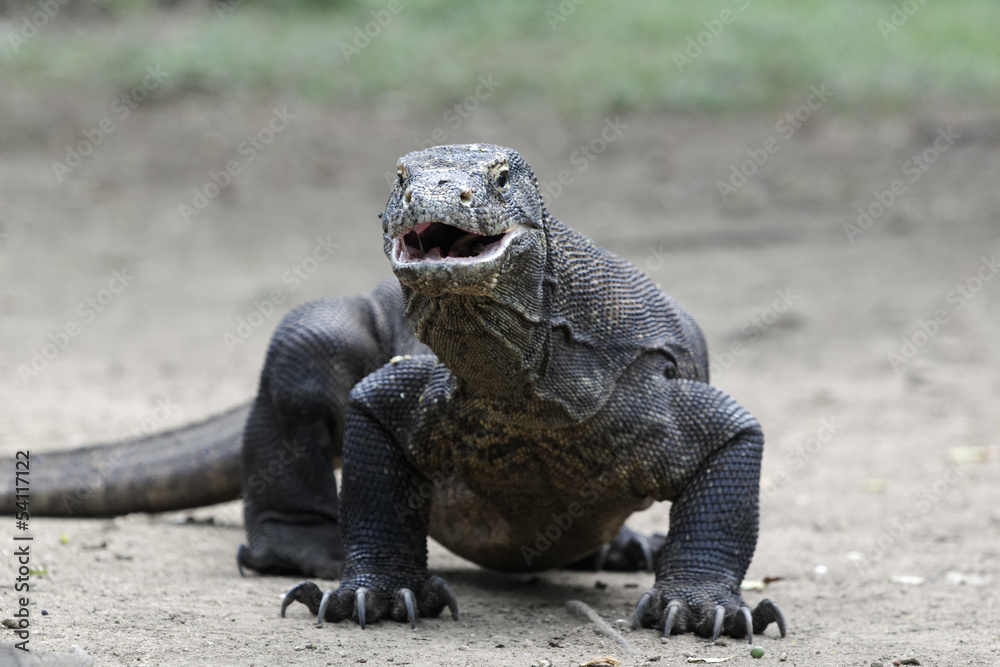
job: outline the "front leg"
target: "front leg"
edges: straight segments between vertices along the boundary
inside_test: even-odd
[[[657,557],[655,586],[641,597],[632,624],[663,629],[664,634],[689,631],[714,639],[722,633],[751,640],[753,632],[762,632],[773,620],[785,636],[785,620],[776,605],[765,599],[752,612],[741,599],[740,585],[751,560],[757,541],[759,480],[764,437],[756,420],[724,392],[703,383],[687,380],[668,380],[669,419],[665,426],[666,443],[650,468],[672,501],[668,539]],[[680,476],[673,470],[678,467],[683,471]]]
[[[420,496],[419,489],[429,478],[416,468],[403,451],[406,444],[382,425],[387,422],[403,427],[392,430],[410,439],[416,435],[406,427],[409,417],[417,413],[423,378],[419,371],[422,363],[391,363],[355,387],[347,413],[344,440],[343,486],[341,516],[346,552],[346,563],[339,588],[322,594],[314,583],[304,582],[288,592],[282,606],[282,616],[291,601],[303,602],[318,618],[318,623],[353,618],[363,625],[386,618],[415,624],[416,616],[437,616],[446,605],[457,620],[457,605],[451,590],[440,577],[430,577],[427,568],[427,529],[430,512],[429,503],[413,501]],[[434,358],[424,358],[431,366]]]

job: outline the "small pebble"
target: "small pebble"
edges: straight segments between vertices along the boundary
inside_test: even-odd
[[[787,661],[787,654],[786,652],[782,652],[779,657],[779,661],[783,661],[781,662]]]

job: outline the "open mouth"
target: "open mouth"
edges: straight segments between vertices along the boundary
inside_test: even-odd
[[[505,244],[504,242],[510,231],[494,235],[484,235],[471,232],[439,222],[425,222],[415,226],[394,240],[394,252],[396,260],[403,263],[426,261],[457,260],[476,261],[489,258],[499,253]]]

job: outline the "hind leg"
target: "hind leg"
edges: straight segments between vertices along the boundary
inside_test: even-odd
[[[370,296],[329,298],[310,302],[291,311],[278,326],[268,350],[258,392],[244,432],[242,486],[248,545],[241,545],[237,554],[238,566],[267,574],[300,574],[311,577],[338,578],[344,560],[334,468],[341,452],[345,413],[349,394],[356,383],[397,355],[424,351],[401,314],[403,306],[398,284],[386,280]]]
[[[666,536],[657,532],[648,536],[623,526],[614,540],[605,544],[602,548],[587,556],[566,566],[565,569],[599,571],[603,570],[614,571],[653,571],[655,566],[655,557],[665,542]]]

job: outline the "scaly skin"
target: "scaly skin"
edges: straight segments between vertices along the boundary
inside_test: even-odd
[[[547,215],[532,171],[515,151],[491,145],[437,146],[402,158],[383,218],[384,247],[397,280],[388,279],[365,297],[319,299],[289,312],[274,334],[242,437],[242,466],[238,465],[245,406],[192,426],[109,447],[47,455],[37,479],[33,471],[31,511],[36,515],[96,516],[197,506],[234,498],[239,466],[249,545],[238,548],[238,565],[261,572],[342,579],[339,588],[324,593],[307,581],[287,593],[281,612],[297,599],[325,620],[410,620],[458,607],[446,583],[426,571],[427,534],[466,558],[500,571],[533,571],[552,567],[654,569],[655,585],[640,598],[633,622],[665,631],[748,637],[775,621],[785,635],[782,613],[767,599],[750,611],[738,589],[756,547],[759,470],[764,437],[757,422],[731,398],[708,384],[707,352],[702,334],[692,318],[631,265]],[[661,499],[672,502],[669,534],[648,538],[622,527],[629,514]],[[0,480],[0,509],[15,507],[13,485]],[[340,507],[333,472],[342,457],[344,486]]]
[[[324,594],[308,581],[289,591],[281,611],[296,599],[327,621],[411,620],[457,608],[447,584],[427,571],[426,540],[428,533],[452,551],[494,570],[527,571],[605,560],[643,563],[651,542],[621,530],[626,517],[656,501],[672,501],[670,531],[654,555],[656,582],[637,605],[635,624],[673,631],[749,638],[775,620],[784,636],[784,621],[776,607],[766,599],[751,613],[738,589],[755,549],[762,434],[758,423],[730,397],[709,384],[705,341],[694,320],[631,265],[547,215],[532,171],[515,151],[491,145],[437,146],[402,158],[382,221],[385,250],[401,288],[384,283],[367,299],[317,301],[289,314],[275,335],[245,436],[244,474],[249,548],[241,548],[239,563],[258,570],[332,577],[343,567],[340,587]],[[284,439],[307,452],[267,483],[251,484],[249,475],[276,455]],[[339,515],[331,462],[342,454],[344,485]]]

